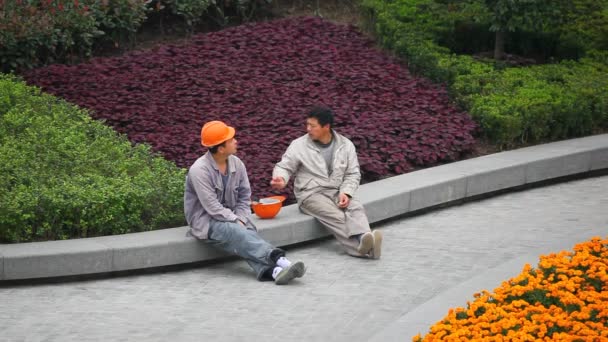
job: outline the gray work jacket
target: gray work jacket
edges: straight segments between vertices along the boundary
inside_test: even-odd
[[[190,168],[186,177],[184,199],[184,209],[187,222],[190,228],[188,235],[201,239],[208,239],[208,233],[210,220],[236,222],[237,219],[242,221],[250,229],[256,229],[250,218],[251,190],[245,166],[239,158],[233,155],[228,157],[228,163],[227,172],[229,176],[225,193],[220,171],[211,153],[208,152],[199,158],[195,162]],[[225,200],[224,205],[221,204],[221,197],[224,192]]]
[[[273,177],[283,177],[287,184],[293,174],[295,176],[294,185],[294,193],[299,204],[312,194],[322,189],[334,189],[353,197],[359,186],[361,176],[355,146],[349,139],[333,131],[336,146],[335,147],[331,174],[328,173],[328,168],[320,150],[307,134],[294,140],[287,149],[280,162],[275,165],[273,172]]]

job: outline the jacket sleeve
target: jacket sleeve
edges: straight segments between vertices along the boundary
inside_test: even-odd
[[[250,210],[251,200],[251,195],[252,193],[246,169],[243,163],[241,161],[238,168],[237,173],[239,177],[238,191],[236,201],[235,213],[238,217],[239,221],[240,220],[248,226],[253,226],[249,218],[251,214],[251,208]]]
[[[340,187],[340,192],[348,195],[351,197],[353,197],[359,186],[361,177],[359,165],[355,147],[352,143],[348,143],[346,147],[347,159],[347,166],[344,175],[343,181]]]
[[[289,146],[286,151],[283,155],[281,161],[275,165],[272,175],[274,177],[282,177],[287,185],[291,177],[298,169],[300,165],[300,161],[297,156],[296,149],[297,151],[296,145],[294,140]]]
[[[191,180],[196,193],[199,200],[206,213],[214,219],[220,221],[225,221],[232,222],[237,220],[237,215],[230,210],[222,205],[217,198],[216,190],[210,179],[210,175],[202,170],[198,170],[195,172],[191,172],[189,176]]]

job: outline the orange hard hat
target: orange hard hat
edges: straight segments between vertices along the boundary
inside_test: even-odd
[[[203,146],[208,147],[218,145],[234,137],[235,133],[235,129],[231,127],[220,121],[212,121],[205,123],[201,130],[201,142]]]

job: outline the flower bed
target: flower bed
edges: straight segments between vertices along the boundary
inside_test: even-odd
[[[504,341],[535,341],[539,340],[556,341],[608,341],[608,239],[596,237],[587,242],[577,244],[572,252],[564,251],[546,256],[542,256],[536,270],[527,264],[520,275],[505,282],[492,293],[485,291],[474,295],[476,299],[465,308],[450,309],[447,316],[430,328],[430,332],[422,337],[418,334],[412,341]]]
[[[119,57],[94,59],[89,63],[74,66],[56,65],[27,72],[24,76],[29,83],[40,86],[45,91],[92,110],[95,118],[102,119],[136,143],[145,142],[181,167],[187,167],[204,152],[200,145],[200,127],[205,121],[221,119],[236,127],[240,146],[239,155],[247,165],[255,198],[272,193],[269,184],[272,167],[280,158],[290,141],[305,133],[305,110],[312,105],[324,104],[334,109],[337,115],[336,129],[351,138],[357,147],[364,182],[410,171],[415,167],[423,167],[456,160],[471,150],[474,143],[473,133],[476,127],[470,117],[450,104],[445,89],[421,78],[414,77],[397,61],[381,53],[353,27],[337,25],[318,18],[292,18],[264,23],[245,25],[213,33],[194,36],[187,45],[168,45],[152,50],[135,52]]]

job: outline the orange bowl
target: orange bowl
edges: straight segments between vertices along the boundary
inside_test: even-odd
[[[271,196],[269,197],[263,198],[256,202],[252,202],[252,208],[255,214],[259,217],[263,219],[267,219],[275,217],[279,212],[281,210],[283,201],[287,198],[284,196]]]

